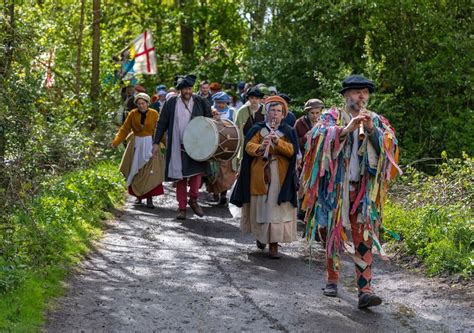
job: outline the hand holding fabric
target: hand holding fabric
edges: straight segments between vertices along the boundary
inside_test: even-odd
[[[159,144],[153,144],[152,153],[153,156],[157,156],[159,155],[161,151],[160,146]]]

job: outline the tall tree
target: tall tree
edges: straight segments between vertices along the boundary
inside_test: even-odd
[[[101,16],[100,9],[100,0],[93,0],[93,15],[92,34],[93,38],[92,51],[92,72],[91,79],[90,96],[91,100],[95,103],[97,102],[100,95],[100,67],[99,69],[100,61],[100,20]],[[95,105],[94,108],[98,108]]]
[[[207,46],[207,23],[208,19],[207,0],[200,0],[200,10],[201,14],[200,17],[200,21],[198,33],[199,47],[204,50]]]
[[[5,28],[3,42],[3,47],[4,49],[2,53],[4,53],[3,57],[0,58],[0,79],[4,79],[7,75],[13,57],[14,45],[15,31],[14,0],[4,0],[4,19],[5,21],[3,25]]]
[[[75,88],[76,98],[79,99],[80,92],[81,86],[81,62],[82,44],[83,32],[84,22],[84,18],[85,0],[81,0],[80,14],[79,27],[79,32],[77,42],[77,47],[76,70],[76,81]]]
[[[14,0],[4,0],[4,20],[6,21],[4,25],[5,28],[3,41],[4,55],[0,59],[0,91],[6,91],[4,85],[6,81],[10,67],[13,57],[14,51],[15,29],[15,13]],[[3,165],[4,160],[5,156],[6,144],[5,129],[2,121],[0,124],[0,164]]]
[[[191,18],[189,14],[191,9],[188,7],[192,5],[190,1],[182,0],[177,0],[178,7],[180,11],[180,23],[181,43],[181,47],[183,55],[189,60],[193,60],[192,59],[194,52],[194,29],[190,20]]]
[[[252,1],[247,1],[249,7],[247,12],[250,16],[250,23],[251,38],[254,42],[261,36],[264,25],[265,20],[265,16],[267,12],[268,8],[268,0],[254,0]]]

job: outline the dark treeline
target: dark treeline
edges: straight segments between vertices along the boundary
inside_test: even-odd
[[[447,151],[448,156],[460,156],[463,150],[472,155],[473,150],[472,77],[472,11],[469,1],[357,1],[284,1],[272,0],[247,1],[209,0],[117,1],[103,0],[67,2],[47,1],[20,2],[4,0],[0,12],[0,159],[3,202],[18,202],[24,193],[34,190],[45,175],[73,169],[106,156],[109,151],[107,147],[114,131],[112,119],[119,105],[121,83],[113,77],[118,65],[113,60],[128,43],[147,28],[152,30],[158,58],[158,75],[138,78],[150,93],[158,83],[172,84],[175,73],[194,73],[201,79],[222,82],[244,81],[273,85],[293,98],[293,108],[300,108],[306,99],[313,97],[322,99],[329,105],[342,102],[337,92],[342,78],[351,73],[362,73],[374,80],[378,89],[369,107],[390,119],[397,130],[402,152],[402,164],[441,156],[441,151]],[[51,87],[44,86],[48,67],[53,81]]]

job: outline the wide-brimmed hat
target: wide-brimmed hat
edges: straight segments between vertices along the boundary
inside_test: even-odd
[[[339,93],[344,94],[347,90],[354,89],[361,89],[366,88],[368,89],[370,93],[374,93],[375,87],[374,83],[366,78],[362,75],[351,75],[347,77],[342,81],[342,88]]]
[[[176,85],[176,89],[180,90],[184,88],[191,87],[193,87],[196,79],[196,76],[194,75],[184,75],[186,76],[178,75],[180,76],[176,76],[175,81]]]
[[[150,96],[148,94],[144,93],[138,93],[134,95],[134,103],[136,104],[139,99],[143,99],[144,100],[149,104],[150,104]]]
[[[266,85],[262,84],[258,86],[259,90],[264,94],[264,96],[266,95],[267,96],[271,95],[271,91],[270,90]]]
[[[312,109],[320,109],[324,108],[324,104],[321,100],[317,99],[310,99],[305,103],[304,107],[304,111],[307,112]]]
[[[247,97],[254,96],[254,97],[263,98],[264,96],[263,92],[257,87],[253,87],[246,93]]]
[[[264,102],[266,111],[268,112],[267,105],[271,104],[272,103],[278,103],[282,105],[283,117],[287,117],[286,116],[288,113],[288,105],[286,101],[281,97],[277,95],[273,95],[266,98]]]

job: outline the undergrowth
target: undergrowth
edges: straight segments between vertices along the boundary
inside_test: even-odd
[[[35,331],[42,322],[46,303],[49,297],[61,294],[61,283],[73,263],[78,262],[91,246],[93,241],[101,234],[102,223],[116,203],[123,199],[123,183],[121,175],[117,171],[117,165],[110,162],[103,162],[90,169],[72,172],[49,180],[41,185],[41,192],[34,198],[25,201],[22,207],[15,208],[7,217],[7,222],[3,223],[0,232],[0,331]]]
[[[472,158],[463,153],[463,159],[449,159],[443,154],[443,162],[439,167],[439,172],[434,176],[428,176],[413,169],[408,169],[393,188],[390,200],[385,207],[384,216],[384,223],[386,227],[400,234],[403,240],[402,249],[404,253],[418,256],[423,263],[429,275],[452,274],[459,274],[465,277],[472,277],[474,266],[473,246],[474,242],[473,206],[474,192],[474,167]]]

